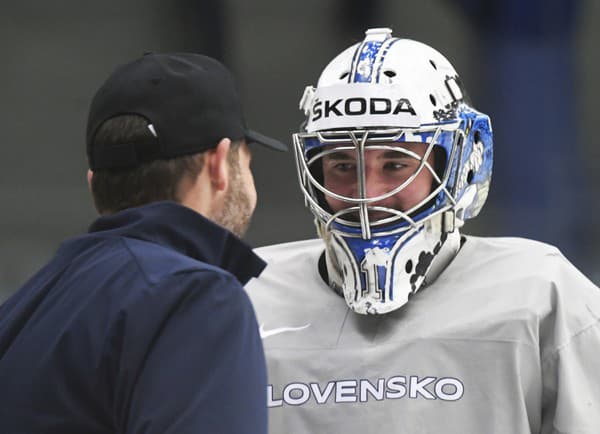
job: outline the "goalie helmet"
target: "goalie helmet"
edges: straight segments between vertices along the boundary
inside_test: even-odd
[[[367,30],[365,39],[342,52],[325,67],[315,87],[307,87],[300,102],[306,118],[301,131],[293,136],[297,169],[306,204],[314,215],[318,233],[326,243],[326,265],[330,285],[343,295],[350,308],[360,314],[383,314],[399,308],[407,303],[410,296],[436,277],[456,254],[460,246],[459,229],[465,220],[477,216],[486,199],[491,176],[492,160],[492,132],[489,118],[471,107],[465,98],[460,78],[448,60],[433,48],[415,41],[392,37],[390,28]],[[412,202],[399,200],[411,193],[425,178],[426,192]],[[373,175],[380,167],[393,175]]]

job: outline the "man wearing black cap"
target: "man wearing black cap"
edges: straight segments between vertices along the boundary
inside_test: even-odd
[[[265,361],[254,312],[242,286],[265,266],[237,236],[242,236],[257,201],[250,166],[248,143],[255,142],[284,151],[285,145],[246,128],[232,76],[225,67],[213,59],[195,54],[148,54],[117,69],[97,92],[91,104],[87,130],[88,180],[100,218],[91,225],[89,233],[64,242],[53,259],[0,308],[0,433],[266,433]]]

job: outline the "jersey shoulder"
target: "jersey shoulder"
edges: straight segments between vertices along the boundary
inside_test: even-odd
[[[283,243],[255,249],[255,253],[268,263],[265,269],[258,278],[252,279],[245,287],[251,297],[268,297],[273,296],[278,298],[283,294],[287,294],[288,301],[295,297],[304,297],[312,293],[316,288],[318,292],[334,293],[331,289],[326,285],[319,273],[318,268],[319,259],[325,248],[322,240],[318,239]]]
[[[552,308],[559,304],[583,312],[594,312],[600,317],[600,290],[554,246],[542,242],[521,238],[468,237],[457,256],[445,271],[446,277],[445,283],[458,282],[467,287],[478,288],[488,288],[490,292],[502,294],[504,299],[512,303],[516,300],[529,300],[537,306],[546,305]]]
[[[255,249],[255,253],[268,264],[258,279],[252,279],[260,283],[269,284],[274,281],[278,281],[280,284],[284,282],[288,285],[293,285],[300,281],[310,278],[311,281],[322,281],[318,272],[318,264],[319,258],[324,251],[325,247],[321,239],[313,239],[309,240],[290,242],[262,247]]]
[[[297,260],[298,258],[317,257],[323,252],[325,247],[321,239],[311,239],[309,240],[295,241],[276,244],[257,248],[254,250],[256,254],[269,264],[282,264],[288,262]]]
[[[465,270],[478,268],[488,270],[490,278],[504,279],[516,276],[550,278],[556,267],[568,269],[572,273],[579,272],[563,255],[558,248],[549,244],[524,238],[510,237],[482,237],[466,236],[465,242],[453,263]]]
[[[538,300],[538,304],[559,299],[571,304],[586,300],[597,300],[600,290],[585,276],[554,246],[540,242],[522,238],[504,238],[467,236],[463,245],[454,259],[442,273],[435,283],[460,287],[469,292],[487,293],[495,299],[501,299],[509,303],[514,300],[525,299],[525,293],[530,300]]]
[[[515,237],[481,237],[468,235],[464,237],[467,245],[473,246],[478,250],[492,250],[499,252],[518,254],[525,254],[537,256],[556,255],[562,255],[559,249],[552,245],[542,242],[530,239]]]

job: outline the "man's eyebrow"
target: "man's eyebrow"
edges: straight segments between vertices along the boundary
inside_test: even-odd
[[[379,156],[382,158],[397,159],[403,158],[407,158],[414,159],[413,157],[401,151],[394,151],[388,150]]]
[[[326,158],[332,160],[351,160],[355,159],[353,154],[349,154],[342,152],[333,152],[335,153],[328,154],[324,156]]]
[[[415,158],[405,153],[400,150],[396,151],[392,150],[387,150],[378,156],[379,158],[392,159],[399,159],[406,158],[413,159]],[[344,152],[338,151],[325,155],[324,157],[331,160],[354,160],[356,155],[352,152]]]

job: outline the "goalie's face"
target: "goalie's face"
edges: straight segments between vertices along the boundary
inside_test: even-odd
[[[369,203],[369,207],[383,207],[405,212],[412,212],[419,208],[432,190],[433,175],[427,165],[422,164],[428,145],[421,143],[386,143],[384,148],[366,146],[361,171],[357,150],[338,150],[323,156],[323,179],[324,187],[337,195],[349,198],[362,198],[371,199],[386,196]],[[349,202],[325,194],[326,200],[333,213],[352,206]],[[376,220],[390,216],[385,211],[369,209],[369,219]],[[430,168],[434,167],[434,153],[430,152],[425,160]],[[406,184],[397,193],[389,194],[404,184]],[[364,172],[364,181],[360,179]]]

